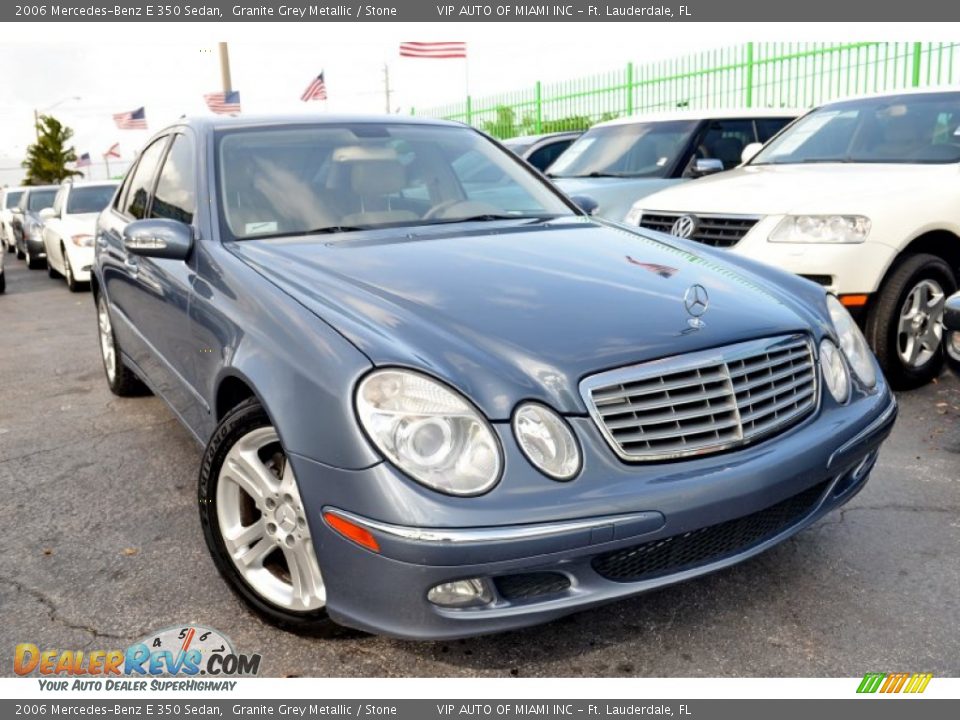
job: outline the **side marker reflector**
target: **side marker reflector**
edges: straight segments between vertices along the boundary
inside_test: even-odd
[[[846,307],[861,307],[867,304],[869,295],[864,294],[853,294],[849,295],[839,295],[840,303]]]
[[[374,552],[380,553],[380,547],[376,539],[368,530],[330,512],[326,512],[324,516],[325,521],[331,528],[344,537]]]

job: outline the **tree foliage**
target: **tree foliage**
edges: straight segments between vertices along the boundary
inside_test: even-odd
[[[482,123],[483,130],[494,137],[505,139],[521,135],[529,135],[589,129],[593,124],[619,117],[616,113],[605,113],[599,118],[583,115],[573,115],[555,119],[542,119],[538,132],[535,114],[530,113],[526,114],[518,122],[515,111],[512,107],[505,105],[500,105],[495,108],[496,116],[495,120],[487,120]]]
[[[37,122],[38,140],[28,147],[26,158],[21,165],[27,170],[24,185],[57,184],[70,177],[82,176],[82,172],[69,169],[65,165],[78,160],[74,147],[68,144],[73,135],[73,130],[62,124],[52,116],[42,115]]]

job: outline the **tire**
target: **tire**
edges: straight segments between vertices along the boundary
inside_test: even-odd
[[[48,260],[47,265],[47,270],[48,276],[52,279],[57,279],[61,277],[60,273],[54,269],[53,265]]]
[[[64,270],[64,277],[68,287],[71,292],[79,292],[82,288],[80,283],[75,278],[73,273],[72,266],[64,248],[61,248]]]
[[[916,254],[902,258],[885,280],[878,294],[878,298],[868,314],[865,336],[876,355],[886,377],[893,388],[903,390],[923,386],[939,375],[943,367],[942,328],[942,300],[957,290],[957,283],[954,273],[946,262],[937,256],[926,254]],[[941,296],[938,309],[927,307],[927,301],[937,295]],[[913,306],[915,301],[921,302],[912,312],[908,302]],[[901,330],[909,325],[907,332]]]
[[[198,496],[200,519],[206,543],[218,570],[231,589],[260,617],[279,628],[301,634],[329,637],[351,632],[332,622],[325,609],[325,590],[295,478],[271,421],[257,399],[251,397],[226,414],[208,443],[201,466],[198,483]],[[290,578],[297,574],[309,591],[298,594]],[[303,572],[291,573],[290,568],[303,567]]]
[[[25,254],[18,248],[17,247],[15,251],[16,253],[16,258],[21,260],[25,259]]]
[[[0,294],[4,294],[5,290],[5,273],[1,271],[0,272]]]
[[[29,250],[29,246],[27,246],[25,257],[27,264],[28,269],[34,270],[38,269],[42,269],[46,263],[45,259],[41,258],[36,258],[30,254]]]
[[[120,347],[113,332],[108,306],[102,292],[97,299],[98,327],[98,336],[105,373],[110,390],[117,396],[124,397],[142,395],[148,392],[146,387],[143,383],[123,361]]]

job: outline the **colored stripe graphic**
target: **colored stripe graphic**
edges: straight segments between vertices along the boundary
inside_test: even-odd
[[[912,694],[923,693],[933,676],[929,673],[867,673],[864,677],[857,689],[857,693],[867,694],[878,693],[885,694],[908,693]]]

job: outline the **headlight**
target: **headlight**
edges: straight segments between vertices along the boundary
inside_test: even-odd
[[[820,345],[820,365],[825,384],[836,401],[842,404],[848,400],[850,393],[850,382],[848,370],[840,351],[834,343],[828,339],[823,339]]]
[[[480,494],[492,488],[499,479],[502,464],[499,446],[491,427],[466,399],[433,379],[413,371],[391,369],[372,372],[363,379],[357,390],[357,411],[361,425],[375,444],[396,466],[427,487],[447,494],[463,496]]]
[[[849,313],[836,297],[832,295],[827,295],[827,306],[843,352],[856,375],[866,387],[871,388],[876,385],[877,379],[874,361],[871,351],[862,333]]]
[[[624,218],[624,224],[639,226],[640,220],[642,219],[643,211],[642,205],[640,201],[633,204]]]
[[[557,414],[545,406],[534,403],[527,403],[519,407],[514,416],[513,429],[521,450],[530,462],[541,471],[555,480],[570,480],[576,475],[580,467],[580,451],[574,435],[564,420]]]
[[[870,219],[862,216],[830,215],[801,215],[784,217],[767,239],[771,242],[794,243],[828,243],[839,244],[864,242],[868,235],[871,227]]]
[[[90,247],[94,244],[94,239],[92,235],[86,234],[79,234],[71,236],[71,241],[75,246],[82,247]]]

